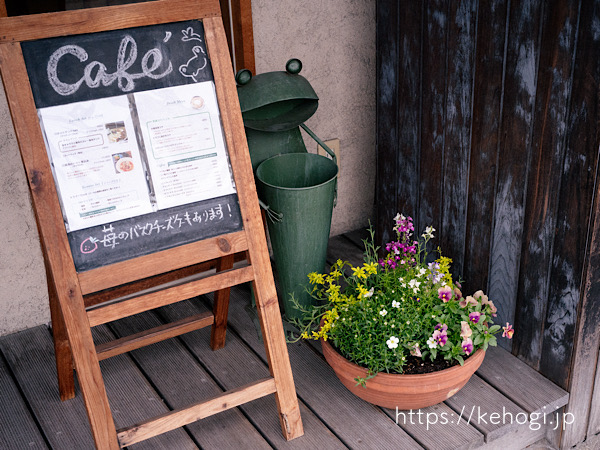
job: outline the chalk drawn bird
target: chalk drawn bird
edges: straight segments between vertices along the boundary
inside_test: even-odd
[[[197,78],[201,71],[205,68],[207,64],[207,60],[205,56],[204,51],[200,46],[194,46],[192,50],[194,57],[188,60],[186,64],[184,64],[179,67],[179,71],[184,77],[188,77],[193,78],[194,82],[198,82]]]

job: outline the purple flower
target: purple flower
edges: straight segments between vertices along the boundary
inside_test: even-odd
[[[445,345],[447,341],[447,336],[446,331],[435,330],[432,336],[433,341],[438,345],[441,346]]]
[[[466,338],[461,344],[461,346],[464,352],[467,356],[471,354],[473,351],[473,343],[471,339],[470,338]]]
[[[447,332],[448,326],[445,324],[438,323],[434,328],[434,330],[438,330],[446,334]]]
[[[452,299],[453,291],[449,286],[443,286],[445,287],[440,287],[438,290],[438,295],[441,300],[445,303],[451,300]]]
[[[482,313],[474,311],[476,312],[471,312],[469,315],[469,319],[472,323],[476,324],[478,323],[480,319],[481,314]]]

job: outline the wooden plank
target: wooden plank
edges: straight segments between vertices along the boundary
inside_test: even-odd
[[[209,239],[147,255],[118,263],[79,273],[79,280],[83,294],[96,292],[116,286],[181,268],[193,265],[199,262],[199,254],[206,261],[233,253],[244,252],[247,248],[245,233],[241,231]]]
[[[18,387],[10,374],[9,369],[0,352],[0,398],[2,398],[3,407],[0,410],[0,448],[7,450],[20,450],[25,448],[38,449],[46,449],[48,448],[42,435],[28,409],[25,401],[21,395]]]
[[[94,444],[81,394],[65,402],[60,401],[56,384],[56,374],[52,351],[52,338],[46,327],[41,326],[4,337],[0,342],[1,348],[45,437],[52,448],[93,448]],[[166,408],[130,360],[123,355],[102,363],[107,389],[114,412],[115,423],[121,426],[132,423],[148,414],[164,412]],[[144,448],[196,448],[182,430],[177,430],[171,433],[146,442]],[[111,338],[105,328],[95,330],[95,337],[100,340]]]
[[[185,407],[194,402],[220,394],[223,390],[200,365],[192,354],[186,350],[179,340],[174,339],[132,351],[131,356],[171,408],[177,409]],[[243,448],[264,449],[270,447],[265,440],[238,409],[233,409],[188,425],[186,429],[201,448],[212,448],[235,449]],[[150,327],[158,326],[161,322],[155,314],[149,312],[121,320],[110,324],[111,329],[115,330],[118,336],[123,336],[133,332],[139,332]],[[270,420],[277,425],[276,412],[273,404]],[[267,369],[253,380],[267,376]],[[275,433],[283,440],[280,430],[276,426]],[[186,319],[187,315],[182,314],[178,320]],[[174,305],[174,309],[181,310],[181,305]],[[251,380],[247,380],[232,387],[237,387]],[[197,332],[190,335],[199,340]],[[191,314],[198,313],[198,310],[188,310]],[[206,329],[201,339],[206,339]],[[216,352],[217,358],[221,352]]]
[[[571,92],[573,60],[575,53],[575,47],[578,16],[578,0],[550,2],[544,10],[542,34],[535,106],[535,120],[533,127],[531,164],[527,184],[524,222],[523,251],[520,262],[519,291],[520,302],[515,314],[515,327],[518,331],[513,338],[516,355],[537,368],[541,354],[542,340],[550,281],[550,267],[553,256],[553,246],[556,223],[560,182],[555,182],[562,177],[568,116],[568,104]]]
[[[202,330],[180,337],[188,348],[224,389],[230,389],[258,378],[266,376],[269,372],[264,362],[255,355],[253,351],[244,345],[236,333],[229,333],[227,345],[218,351],[214,352],[210,350],[208,330]],[[319,448],[336,449],[345,447],[306,405],[300,401],[303,424],[306,432],[304,436],[298,439],[287,441],[283,438],[276,416],[276,405],[272,398],[263,398],[251,403],[239,406],[242,411],[274,448],[293,449]],[[159,313],[166,320],[176,320],[181,317],[208,309],[197,301],[191,302],[187,301],[175,305],[171,305],[160,309]],[[231,299],[230,319],[232,314],[249,302],[249,292],[245,290],[245,295],[242,299],[234,294]],[[248,320],[246,324],[256,340],[256,346],[264,352],[263,346],[251,323]]]
[[[288,440],[302,435],[303,431],[285,339],[272,272],[254,180],[243,124],[232,67],[228,58],[226,40],[220,20],[209,18],[204,20],[208,52],[211,57],[214,76],[223,82],[216,85],[216,90],[225,132],[225,140],[230,153],[231,160],[235,162],[232,166],[236,186],[245,186],[237,193],[247,235],[249,259],[254,270],[253,285],[261,328],[270,371],[275,380],[278,390],[276,397],[282,431]]]
[[[568,149],[565,164],[565,180],[561,186],[561,206],[558,219],[560,223],[555,246],[557,255],[561,257],[560,265],[554,260],[552,274],[559,277],[551,285],[555,290],[548,306],[547,328],[544,334],[543,352],[561,354],[555,360],[557,364],[571,364],[569,373],[551,365],[552,356],[543,353],[540,365],[541,369],[560,384],[567,378],[570,400],[565,412],[577,418],[562,434],[560,447],[570,447],[600,431],[600,375],[597,349],[600,348],[600,203],[600,159],[598,153],[600,146],[600,91],[600,37],[593,26],[600,20],[600,2],[596,1],[593,5],[582,1],[581,8],[571,103]],[[589,221],[581,222],[589,215]],[[565,269],[573,271],[571,276]],[[564,315],[557,319],[557,313]],[[574,181],[579,185],[570,186]],[[595,378],[596,384],[590,382]]]
[[[476,35],[476,3],[468,0],[450,2],[448,33],[448,71],[446,75],[446,108],[443,164],[444,168],[441,181],[443,191],[441,213],[442,218],[440,230],[438,232],[440,245],[446,256],[453,259],[452,274],[459,279],[464,265],[467,204],[472,108],[472,92]]]
[[[423,29],[428,31],[423,33],[423,39],[422,86],[420,167],[419,188],[419,207],[414,218],[416,229],[420,230],[427,226],[433,226],[436,230],[435,237],[432,243],[435,249],[439,243],[439,231],[441,227],[442,216],[441,209],[443,194],[441,181],[443,172],[443,165],[446,107],[446,89],[448,29],[449,18],[448,16],[449,2],[441,0],[426,1]],[[384,224],[391,229],[393,224],[389,222]]]
[[[220,15],[218,2],[213,2],[182,0],[161,1],[148,2],[134,5],[130,4],[116,6],[58,12],[41,15],[22,16],[7,18],[0,18],[0,27],[3,31],[0,35],[0,42],[9,42],[24,41],[57,36],[73,35],[165,23],[197,19],[203,17],[214,17]]]
[[[420,448],[419,444],[403,430],[379,408],[365,402],[352,394],[341,384],[325,361],[303,342],[287,345],[299,396],[340,439],[350,448],[371,448],[374,441],[382,448]],[[258,337],[243,306],[250,294],[241,287],[232,288],[229,321],[230,328],[234,329],[244,341],[249,346],[264,360],[265,356]]]
[[[247,69],[256,74],[254,51],[254,45],[252,19],[252,15],[251,0],[231,0],[231,19],[233,31],[233,37],[235,54],[233,59],[235,63],[236,72],[242,69]]]
[[[213,311],[214,321],[211,330],[211,349],[216,350],[224,347],[226,340],[226,333],[227,321],[229,302],[230,288],[225,288],[215,292],[215,299]],[[221,258],[217,263],[216,271],[219,272],[232,269],[234,264],[234,259],[233,255]]]
[[[397,421],[399,425],[426,449],[450,448],[455,450],[476,448],[484,444],[484,435],[465,421],[458,419],[458,415],[444,403],[435,405],[417,410],[417,417],[409,415],[411,411],[395,411],[388,409],[383,409],[389,417]]]
[[[139,422],[150,416],[162,414],[168,411],[167,407],[151,385],[129,357],[124,354],[101,362],[101,366],[108,397],[111,405],[115,426],[121,428]],[[162,449],[166,448],[197,449],[196,445],[190,438],[183,429],[176,429],[129,448],[136,449]],[[114,340],[115,336],[105,325],[93,330],[94,340],[100,344]]]
[[[276,392],[275,381],[270,377],[223,393],[212,398],[186,408],[170,412],[119,431],[118,435],[121,446],[128,446],[201,419],[257,399]]]
[[[397,33],[396,42],[398,49],[398,74],[395,82],[398,86],[396,102],[398,109],[396,126],[397,132],[398,146],[393,158],[386,162],[396,169],[394,174],[398,181],[395,185],[396,189],[391,205],[395,205],[396,211],[385,215],[391,215],[390,220],[398,212],[415,217],[419,207],[418,193],[419,171],[419,154],[421,146],[420,131],[420,123],[421,111],[420,104],[421,82],[422,48],[421,30],[423,21],[424,7],[422,2],[403,3],[397,14],[390,19],[396,21],[396,27],[391,28],[386,32]],[[378,226],[390,227],[391,220],[380,224],[378,219]],[[389,183],[391,179],[383,178],[381,183]]]
[[[598,359],[598,363],[596,369],[596,373],[594,385],[594,390],[592,396],[592,401],[590,406],[589,421],[587,435],[589,437],[600,433],[600,352],[599,350]]]
[[[560,188],[557,216],[557,222],[550,278],[550,286],[539,371],[561,386],[566,388],[572,375],[569,370],[573,361],[577,319],[582,312],[581,307],[586,257],[592,233],[591,225],[598,222],[592,215],[593,210],[597,211],[594,201],[598,180],[598,151],[600,144],[600,94],[597,89],[600,82],[600,37],[596,31],[595,25],[600,18],[600,2],[582,2],[573,78],[572,94],[570,99],[566,151]],[[591,300],[587,300],[592,312],[595,308]],[[578,371],[590,369],[572,366]],[[584,332],[594,332],[589,328]]]
[[[511,3],[508,21],[506,58],[503,91],[503,100],[502,121],[500,131],[502,135],[498,157],[498,174],[494,200],[494,220],[491,250],[488,295],[495,303],[498,311],[497,323],[513,322],[517,296],[519,265],[521,251],[524,214],[524,198],[531,147],[531,132],[536,91],[536,78],[539,49],[539,34],[542,2],[527,0],[518,5]]]
[[[529,414],[534,413],[548,414],[567,404],[569,397],[569,393],[545,378],[525,363],[519,360],[503,349],[490,347],[482,364],[476,374],[514,402]]]
[[[148,294],[142,295],[116,303],[89,310],[87,314],[90,326],[95,326],[145,311],[214,291],[224,287],[243,283],[253,280],[254,272],[251,266],[245,267],[224,272],[202,279]]]
[[[209,271],[214,268],[216,263],[214,260],[197,264],[173,271],[132,282],[125,285],[118,286],[93,293],[84,295],[84,301],[86,308],[92,306],[119,298],[127,296],[171,282],[179,280],[186,277],[195,275],[199,273]]]
[[[400,31],[398,21],[400,13],[399,2],[392,0],[376,2],[376,18],[377,24],[376,33],[377,55],[376,63],[377,67],[377,136],[376,197],[375,202],[377,235],[379,241],[388,242],[392,236],[388,227],[396,213],[393,209],[398,201],[396,197],[400,181],[396,161],[396,155],[399,150],[399,139],[397,125],[399,121],[399,106],[401,101],[399,80],[400,72]],[[410,13],[414,18],[414,3],[410,2],[406,7],[410,9]]]
[[[182,319],[173,323],[164,324],[102,344],[95,345],[99,360],[101,360],[121,354],[155,343],[189,332],[212,325],[215,322],[211,312],[207,312]]]
[[[464,267],[462,274],[465,281],[462,286],[465,293],[470,294],[481,288],[487,292],[494,203],[494,194],[498,156],[500,119],[502,115],[502,95],[503,69],[505,49],[507,11],[508,2],[504,0],[480,2],[477,13],[477,22],[476,51],[473,88],[473,104],[471,140],[471,154],[469,168]]]
[[[519,426],[516,421],[505,420],[506,416],[515,417],[519,414],[525,414],[524,410],[476,375],[473,375],[467,384],[456,394],[445,402],[449,406],[467,422],[484,434],[486,443],[493,441],[512,431]],[[469,418],[475,419],[469,422]]]
[[[327,260],[328,264],[332,264],[339,259],[347,261],[354,266],[359,266],[363,264],[363,259],[362,254],[356,244],[342,236],[336,236],[329,239],[327,250]]]

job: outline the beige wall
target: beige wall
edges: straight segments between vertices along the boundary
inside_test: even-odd
[[[337,235],[366,225],[373,214],[375,175],[375,55],[375,2],[371,0],[330,0],[317,2],[309,0],[252,0],[256,69],[257,73],[284,70],[288,58],[299,58],[303,64],[302,75],[309,80],[320,99],[318,111],[306,124],[323,140],[339,138],[341,155],[338,200],[333,217],[331,235]],[[316,142],[306,139],[308,151],[316,152]]]
[[[341,158],[341,172],[337,206],[334,211],[332,236],[366,225],[372,214],[374,199],[375,153],[375,2],[371,0],[331,0],[320,2],[301,0],[283,0],[279,1],[253,0],[253,11],[256,63],[257,73],[284,69],[286,61],[293,57],[299,58],[304,66],[302,73],[311,83],[320,98],[319,109],[307,124],[322,140],[340,138]],[[38,235],[24,173],[4,92],[0,90],[0,226],[3,235],[0,245],[0,336],[49,321],[45,276]],[[307,140],[309,151],[316,152],[316,143]]]

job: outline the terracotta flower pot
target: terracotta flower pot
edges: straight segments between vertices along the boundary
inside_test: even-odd
[[[354,378],[367,376],[367,370],[349,361],[339,354],[329,342],[321,340],[322,349],[325,358],[340,380],[352,393],[366,401],[383,407],[402,410],[417,409],[437,404],[451,397],[464,386],[483,361],[485,353],[482,349],[477,350],[472,356],[466,359],[463,366],[457,365],[440,371],[424,374],[400,374],[378,373],[374,378],[367,380],[366,387],[357,384]]]

